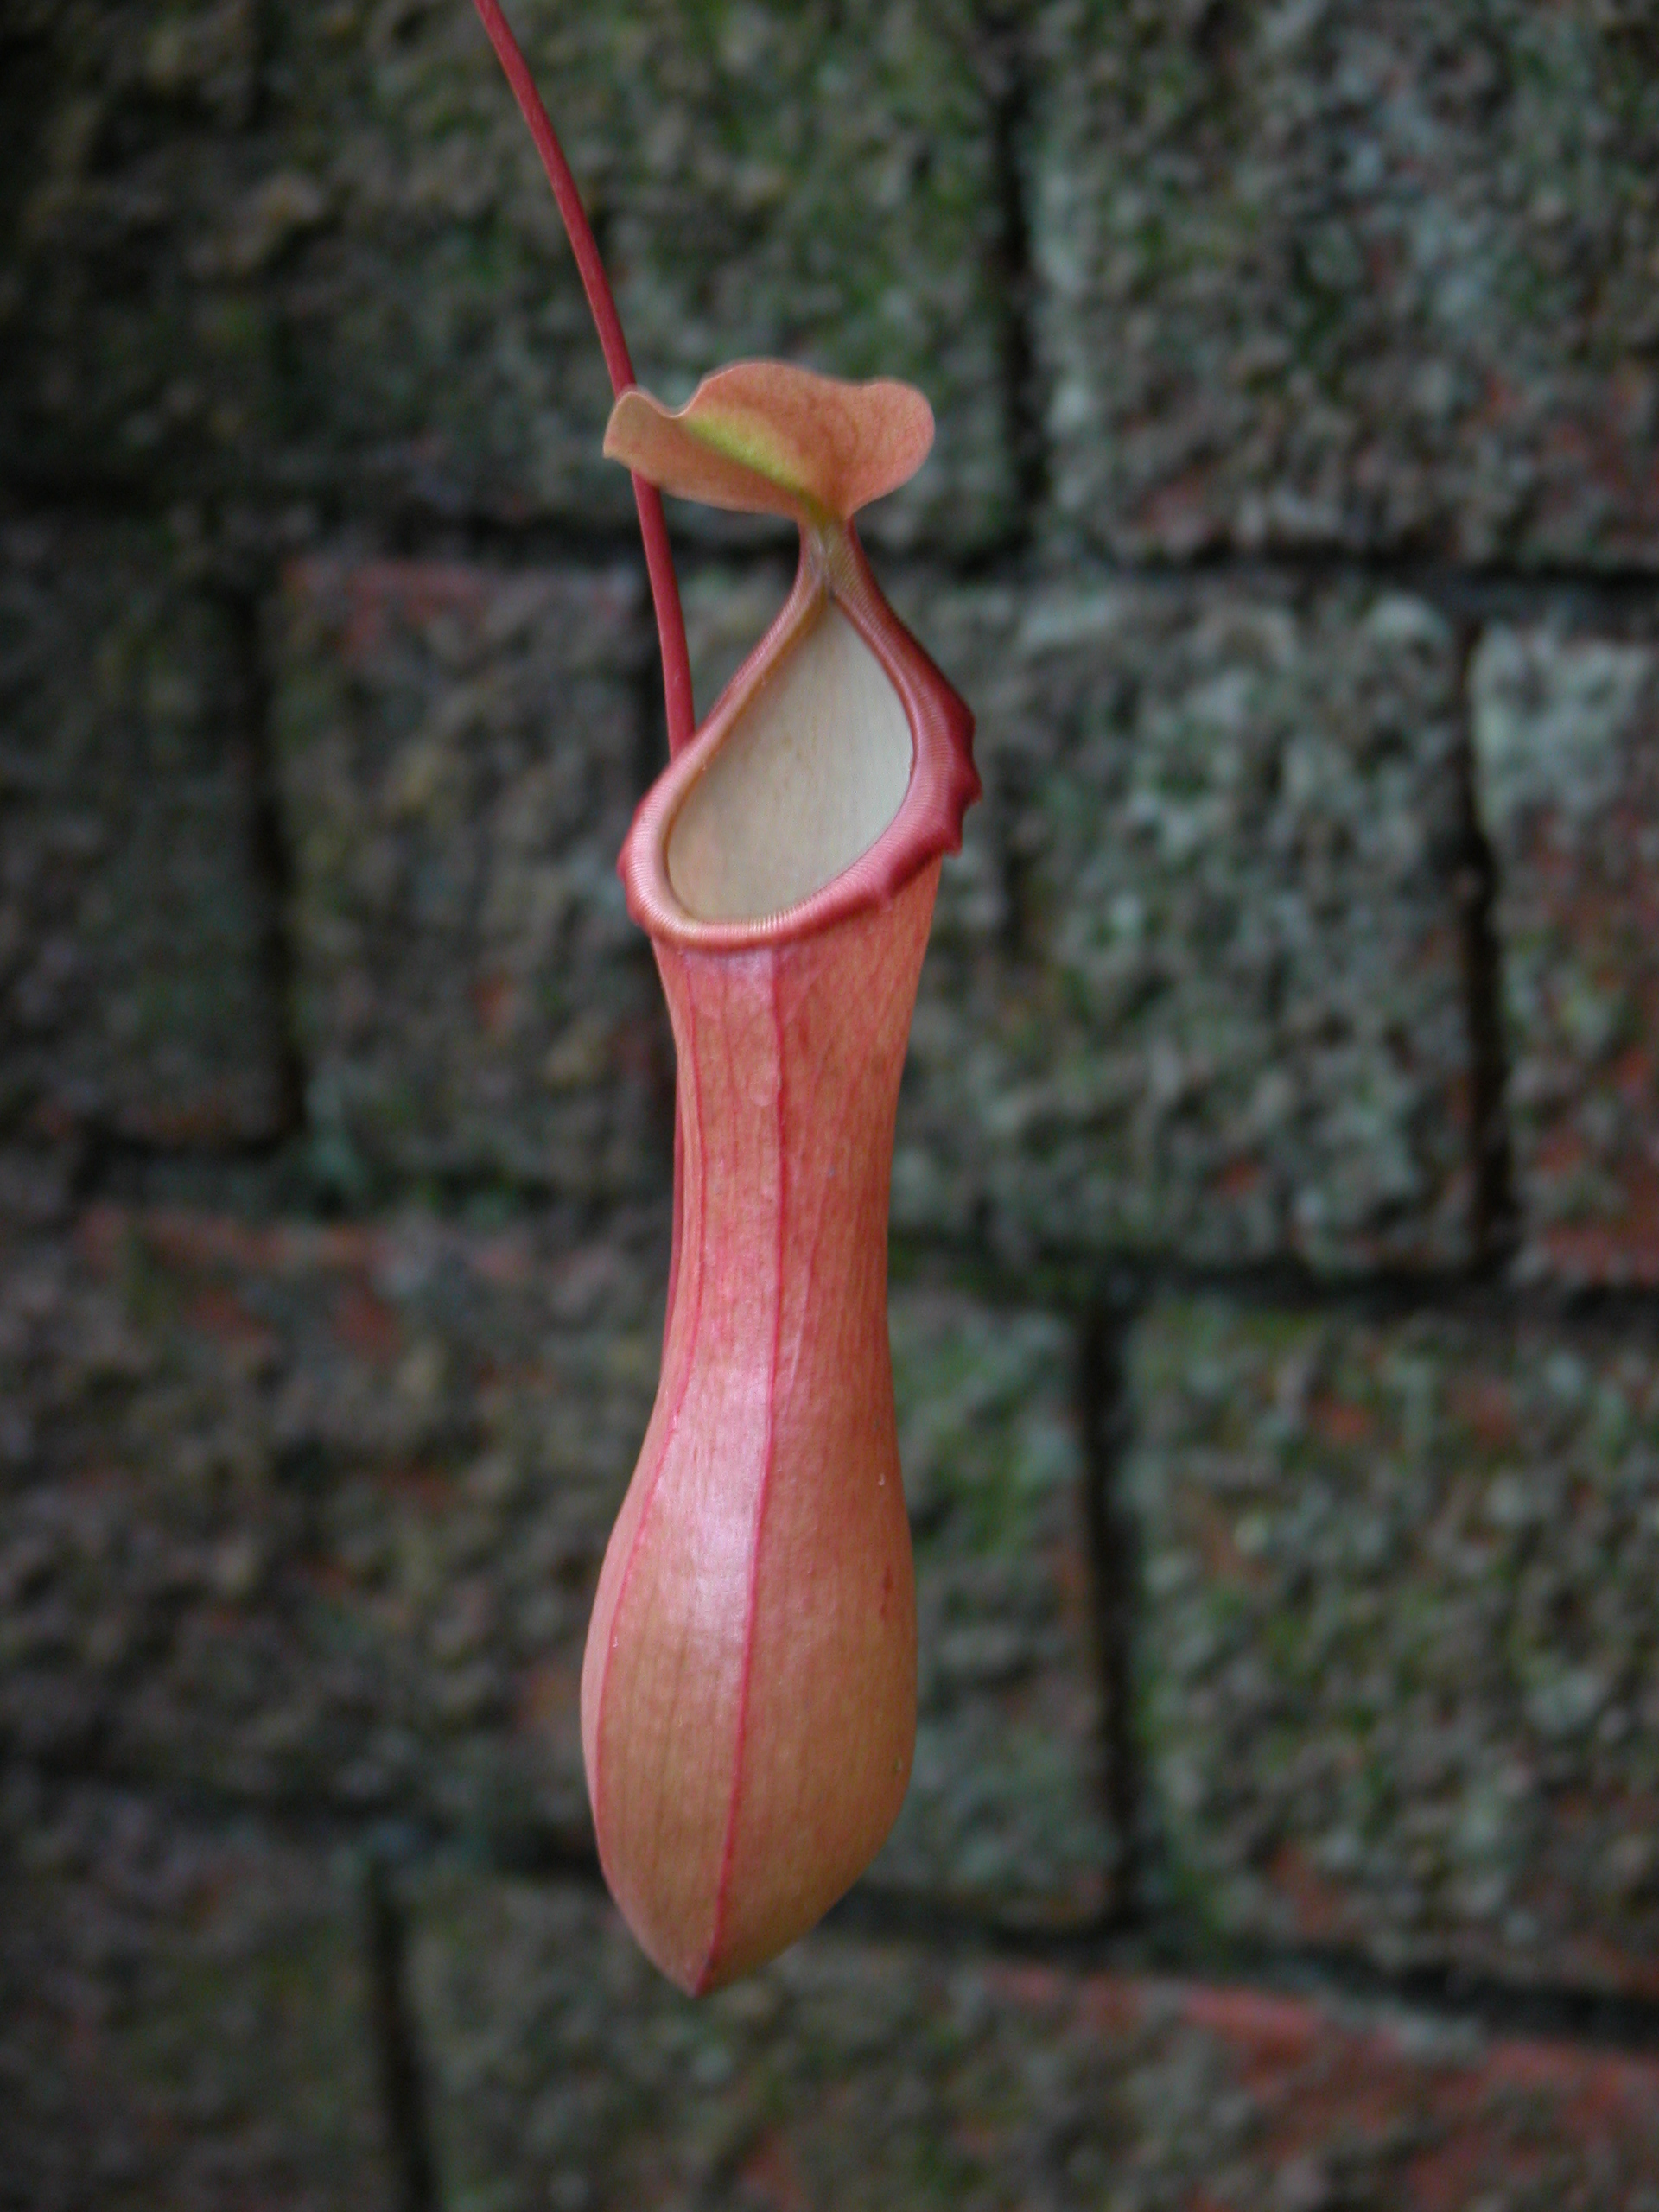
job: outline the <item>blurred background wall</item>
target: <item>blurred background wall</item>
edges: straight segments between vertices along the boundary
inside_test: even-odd
[[[986,797],[945,879],[906,1074],[895,1168],[893,1332],[920,1580],[923,1717],[912,1793],[889,1848],[834,1923],[753,1983],[693,2008],[640,1965],[594,1874],[575,1718],[586,1605],[655,1386],[672,1065],[646,949],[624,915],[613,856],[663,750],[658,679],[625,478],[601,461],[601,365],[531,149],[465,0],[6,0],[0,60],[0,2205],[480,2211],[650,2207],[1656,2208],[1659,2202],[1659,10],[1641,0],[519,0],[516,17],[588,197],[644,379],[676,401],[705,367],[754,351],[921,383],[939,415],[936,457],[867,530],[894,599],[979,712]],[[788,582],[778,539],[679,512],[700,707],[760,632]]]

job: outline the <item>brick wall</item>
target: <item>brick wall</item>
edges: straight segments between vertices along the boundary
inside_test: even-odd
[[[594,1876],[575,1717],[587,1605],[655,1386],[672,1063],[647,953],[623,912],[613,854],[662,749],[652,640],[623,478],[598,460],[601,366],[533,156],[465,0],[15,0],[0,33],[0,2205],[593,2212],[644,2205],[1116,2208],[1117,2212],[1659,2208],[1659,14],[1644,2],[1053,0],[633,0],[607,10],[520,0],[518,21],[589,196],[643,374],[671,398],[718,359],[764,350],[924,384],[941,423],[936,458],[868,528],[894,599],[979,712],[986,798],[944,879],[900,1106],[891,1318],[924,1635],[916,1780],[892,1843],[832,1923],[758,1980],[693,2007],[643,1967]],[[677,513],[701,705],[782,598],[785,548],[755,525]]]

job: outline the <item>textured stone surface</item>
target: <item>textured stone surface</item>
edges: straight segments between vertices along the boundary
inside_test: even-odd
[[[13,1773],[0,1793],[0,2139],[6,2145],[0,2202],[34,2212],[226,2211],[254,2204],[277,2212],[389,2212],[395,2200],[381,2120],[358,1885],[342,1856],[274,1845],[249,1834],[208,1837],[134,1798],[92,1792],[44,1793]]]
[[[988,1235],[1016,1262],[1033,1252],[1160,1252],[1205,1263],[1296,1254],[1329,1268],[1455,1263],[1469,1251],[1465,992],[1453,871],[1458,847],[1456,650],[1447,626],[1421,601],[1393,593],[1288,597],[1223,583],[1109,583],[1085,579],[1020,593],[997,587],[944,591],[901,578],[898,601],[977,714],[985,801],[969,814],[963,856],[946,864],[900,1106],[893,1216],[903,1230]]]
[[[447,2202],[468,2212],[727,2204],[750,2212],[864,2205],[989,2212],[1042,2204],[1058,2212],[1291,2212],[1348,2206],[1429,2212],[1500,2205],[1509,2212],[1649,2212],[1659,2196],[1659,2073],[1652,2061],[1494,2041],[1398,2016],[1386,2021],[1241,1992],[957,1961],[819,1932],[753,1980],[692,2005],[653,1975],[604,1904],[591,1896],[436,1877],[416,1894],[413,1981],[430,2047],[433,2110]]]
[[[254,785],[234,638],[225,612],[190,575],[188,552],[162,530],[16,525],[0,534],[0,1133],[55,1135],[80,1124],[169,1143],[256,1137],[275,1130],[281,1109],[279,1014],[268,984],[270,912],[256,862]]]
[[[636,0],[624,10],[574,10],[533,0],[513,18],[593,211],[640,378],[677,401],[699,375],[730,359],[780,352],[847,375],[903,374],[925,384],[944,423],[938,454],[921,481],[876,526],[906,535],[925,525],[958,544],[982,537],[1004,520],[1010,494],[1001,439],[995,199],[989,135],[970,50],[971,10],[959,3],[696,5],[695,0]],[[531,146],[475,25],[461,9],[419,4],[289,11],[271,65],[289,157],[324,194],[333,215],[300,253],[292,296],[301,385],[358,454],[382,453],[401,475],[421,472],[441,499],[626,517],[626,479],[597,457],[607,396],[587,317]]]
[[[261,10],[247,0],[77,0],[64,7],[21,0],[0,27],[0,113],[8,155],[0,184],[0,456],[14,480],[171,490],[234,480],[243,492],[278,469],[284,420],[280,334],[267,281],[270,264],[319,213],[308,181],[252,132],[261,105]]]
[[[1095,1919],[1105,1905],[1115,1856],[1103,1813],[1097,1658],[1090,1624],[1081,1456],[1073,1408],[1075,1355],[1071,1333],[1058,1318],[1034,1311],[997,1311],[958,1294],[901,1287],[889,1305],[902,1464],[917,1555],[920,1711],[913,1777],[898,1827],[868,1877],[874,1884],[944,1899],[1005,1923],[1056,1924]]]
[[[29,472],[168,486],[194,482],[417,503],[438,510],[626,518],[627,480],[598,451],[610,395],[589,319],[531,143],[471,10],[431,0],[354,0],[259,10],[244,0],[175,0],[166,10],[104,0],[51,10],[26,3],[8,29],[6,118],[23,160],[8,200],[1,308],[0,451]],[[717,5],[655,0],[602,10],[526,0],[514,17],[594,213],[641,377],[682,398],[697,375],[734,357],[780,352],[846,374],[904,373],[926,384],[943,421],[937,461],[879,526],[974,543],[1004,525],[1011,493],[1001,432],[998,197],[966,5]]]
[[[1496,918],[1506,1029],[1509,1125],[1523,1232],[1522,1269],[1588,1282],[1659,1281],[1659,648],[1637,640],[1498,626],[1484,633],[1470,673],[1480,809],[1497,866]]]
[[[656,1383],[664,1242],[655,1218],[587,1245],[550,1224],[474,1232],[409,1214],[391,1225],[322,1229],[103,1209],[62,1232],[20,1228],[0,1253],[0,1450],[6,1502],[0,1544],[0,1738],[10,1754],[255,1802],[402,1814],[473,1833],[512,1851],[546,1838],[581,1848],[588,1834],[575,1692],[592,1586]]]
[[[663,1251],[656,1222],[582,1245],[544,1225],[474,1232],[421,1219],[329,1230],[105,1209],[63,1230],[17,1224],[0,1251],[0,1349],[7,1509],[0,1546],[0,1738],[14,1753],[264,1803],[402,1813],[474,1834],[496,1848],[585,1847],[588,1831],[576,1724],[576,1683],[594,1580],[654,1390]],[[916,1537],[923,1641],[921,1728],[911,1801],[879,1872],[884,1885],[1024,1924],[1081,1921],[1100,1912],[1112,1863],[1097,1784],[1098,1723],[1065,1328],[1040,1313],[997,1313],[958,1295],[909,1288],[893,1302],[901,1440]]]
[[[632,575],[315,561],[291,571],[283,604],[275,709],[283,802],[295,869],[293,941],[311,1137],[348,1190],[389,1173],[499,1176],[589,1198],[666,1187],[670,1153],[666,1026],[645,940],[627,918],[614,861],[636,798],[646,640]]]
[[[1262,10],[1060,0],[1044,13],[1045,72],[1031,161],[1038,312],[1058,518],[1119,551],[1184,554],[1220,543],[1409,549],[1465,558],[1650,563],[1659,555],[1652,269],[1659,233],[1654,151],[1659,120],[1651,16],[1643,6],[1535,8],[1520,0],[1412,0],[1382,12],[1359,0],[1308,0]]]
[[[1389,1967],[1452,1961],[1528,1980],[1659,1992],[1659,1630],[1652,1598],[1659,1561],[1659,1355],[1651,1341],[1575,1339],[1539,1325],[1474,1325],[1441,1313],[1397,1322],[1252,1313],[1218,1301],[1160,1305],[1136,1331],[1131,1361],[1138,1429],[1126,1480],[1144,1529],[1144,1610],[1138,1631],[1147,1758],[1179,1894],[1202,1919],[1231,1934],[1358,1947]]]

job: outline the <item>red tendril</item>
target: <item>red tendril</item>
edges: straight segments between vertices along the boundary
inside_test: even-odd
[[[614,394],[619,396],[635,382],[631,358],[605,270],[575,181],[526,61],[497,0],[474,0],[474,5],[537,146],[569,239],[593,317]],[[635,473],[632,481],[659,639],[670,752],[677,753],[693,734],[695,714],[684,623],[661,499],[657,488]]]

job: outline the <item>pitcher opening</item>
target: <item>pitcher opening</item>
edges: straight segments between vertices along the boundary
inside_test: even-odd
[[[684,910],[698,920],[731,924],[765,919],[811,898],[876,842],[899,812],[912,772],[914,744],[903,702],[880,659],[831,599],[749,703],[687,794],[669,830],[665,857],[670,886]]]

